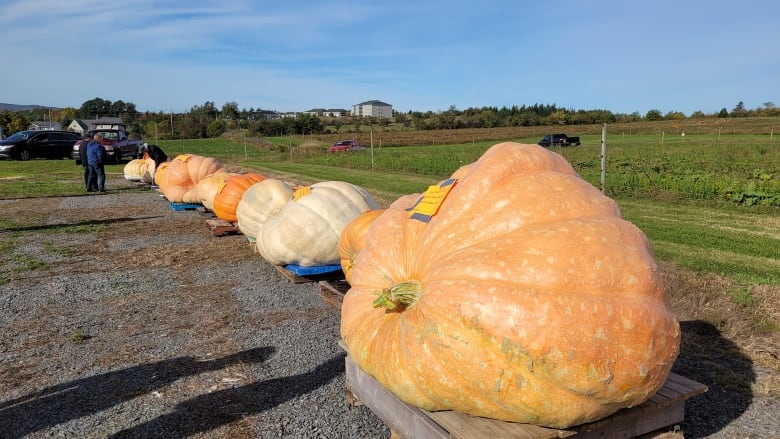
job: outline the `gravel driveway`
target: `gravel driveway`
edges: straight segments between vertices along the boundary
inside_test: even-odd
[[[348,406],[345,398],[344,355],[339,346],[339,310],[322,300],[318,283],[293,284],[255,253],[242,235],[214,237],[205,226],[203,216],[195,211],[174,211],[159,194],[117,181],[110,182],[108,195],[0,201],[0,212],[20,222],[0,231],[0,239],[14,242],[13,261],[2,265],[7,282],[0,289],[0,439],[59,437],[64,438],[386,438],[391,433],[368,408]],[[778,400],[754,398],[719,387],[715,378],[711,382],[682,356],[678,372],[708,384],[711,391],[688,403],[686,437],[778,437]],[[39,263],[34,269],[20,271],[10,268],[33,260]],[[730,364],[756,374],[743,360],[735,359]],[[696,335],[702,328],[684,324],[683,330]]]

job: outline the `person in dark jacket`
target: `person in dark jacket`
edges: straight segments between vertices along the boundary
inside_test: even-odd
[[[168,160],[167,156],[161,148],[156,145],[151,145],[144,143],[144,156],[152,159],[155,163],[155,170],[159,169],[160,165]],[[157,182],[153,180],[153,185]]]
[[[145,146],[145,151],[151,159],[153,159],[155,163],[155,169],[159,168],[160,164],[167,161],[168,157],[160,147],[154,144]]]
[[[83,138],[79,146],[79,159],[83,168],[84,176],[85,187],[87,192],[93,192],[97,191],[97,185],[94,181],[91,186],[89,179],[90,171],[87,155],[87,147],[88,143],[93,139],[88,133],[85,133]]]
[[[101,134],[97,133],[87,145],[87,160],[90,170],[88,186],[91,184],[96,184],[98,192],[105,192],[105,179],[104,162],[107,161],[108,156],[104,148],[100,142],[103,138]]]

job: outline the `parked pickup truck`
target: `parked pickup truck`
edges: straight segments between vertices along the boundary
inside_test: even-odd
[[[562,133],[557,134],[552,134],[544,136],[538,143],[539,145],[544,147],[557,146],[577,146],[581,144],[579,137],[571,137]]]
[[[119,164],[124,160],[128,161],[137,158],[138,150],[139,146],[143,144],[143,140],[129,140],[123,128],[100,128],[95,130],[91,130],[87,133],[92,137],[97,133],[103,134],[103,139],[101,143],[105,148],[109,158],[109,163]],[[79,150],[84,140],[79,140],[73,145],[71,156],[75,160],[77,165],[81,164]]]

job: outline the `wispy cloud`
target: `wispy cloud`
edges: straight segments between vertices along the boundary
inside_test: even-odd
[[[4,0],[0,26],[5,68],[0,70],[1,101],[77,107],[90,98],[122,99],[150,111],[189,108],[209,100],[219,104],[235,100],[240,106],[294,111],[317,107],[347,107],[367,99],[383,99],[402,111],[491,106],[554,103],[571,108],[604,108],[619,112],[719,110],[743,100],[748,107],[778,100],[776,82],[780,59],[773,40],[780,6],[769,0],[714,5],[701,0],[628,4],[614,0],[527,2],[500,0],[488,3],[459,0],[445,3],[429,0],[371,3],[353,0],[293,2],[133,0],[110,3],[94,0]]]

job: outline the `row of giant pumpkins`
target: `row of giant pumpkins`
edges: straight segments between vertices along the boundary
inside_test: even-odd
[[[257,250],[263,258],[276,265],[322,266],[340,264],[338,243],[342,231],[350,222],[362,213],[378,209],[378,204],[364,188],[342,181],[325,181],[302,187],[297,187],[280,180],[268,178],[254,172],[240,173],[230,172],[215,158],[189,154],[182,154],[154,169],[154,160],[140,159],[131,161],[125,167],[125,178],[147,181],[152,176],[161,193],[171,202],[201,204],[221,219],[236,224],[243,235],[256,244]]]
[[[664,285],[647,238],[638,228],[623,219],[616,203],[579,177],[564,157],[538,146],[506,142],[491,147],[478,160],[457,170],[451,177],[421,193],[402,196],[384,209],[378,209],[365,191],[329,182],[320,187],[351,194],[344,197],[360,205],[340,219],[347,226],[340,232],[342,265],[349,285],[341,310],[341,336],[353,361],[403,401],[427,410],[454,410],[478,416],[558,428],[594,421],[647,400],[664,384],[679,351],[680,325],[664,303]],[[267,179],[248,186],[236,210],[238,222],[257,237],[257,242],[286,240],[282,235],[319,236],[327,228],[315,224],[309,210],[324,210],[330,202],[318,202],[305,207],[287,207],[318,193],[320,185],[313,185],[296,201],[297,190]],[[187,159],[176,159],[158,173],[160,187],[184,201],[204,201],[199,180],[175,191],[170,185],[181,180],[176,161],[192,162],[204,178],[218,170]],[[268,207],[245,217],[242,203],[249,200],[291,212],[269,230]],[[226,175],[213,185],[224,190],[233,178]],[[250,218],[261,226],[250,226],[241,218]],[[214,194],[214,212],[222,210]]]

